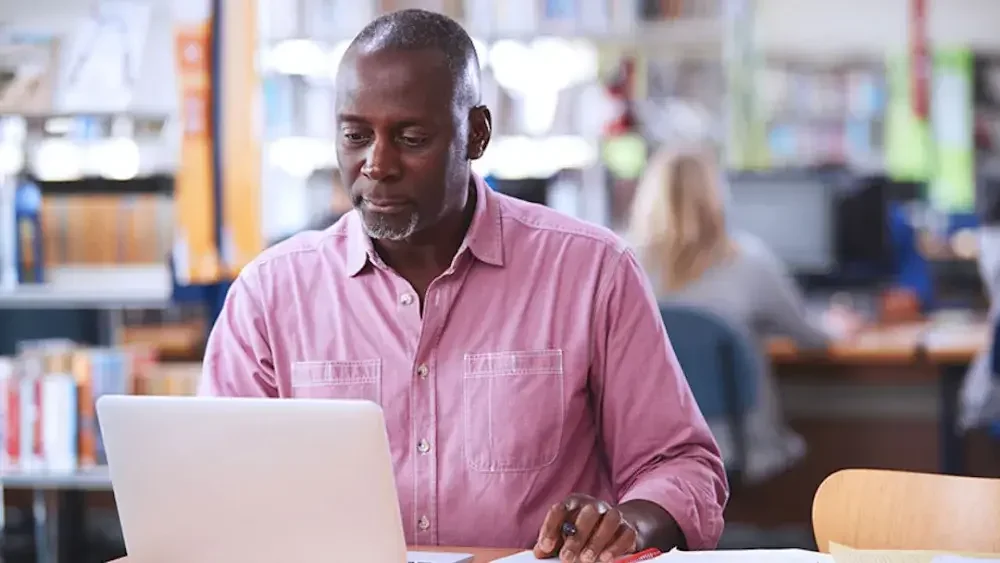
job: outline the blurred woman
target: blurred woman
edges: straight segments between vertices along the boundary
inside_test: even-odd
[[[823,348],[828,340],[826,332],[807,317],[803,296],[782,263],[760,240],[746,233],[730,232],[725,222],[725,199],[721,184],[721,173],[709,152],[694,149],[679,151],[661,151],[652,158],[637,189],[631,210],[629,236],[661,302],[686,304],[710,310],[729,321],[734,328],[755,338],[761,355],[757,405],[748,416],[745,430],[747,439],[746,481],[759,481],[783,471],[804,455],[805,447],[802,438],[791,431],[783,421],[776,386],[766,358],[765,337],[777,333],[792,337],[800,348]],[[709,420],[724,455],[733,453],[733,446],[728,426],[723,420]]]

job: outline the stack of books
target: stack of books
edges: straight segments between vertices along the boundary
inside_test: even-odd
[[[107,464],[95,409],[95,401],[104,394],[190,395],[194,393],[198,370],[192,367],[164,368],[158,364],[154,353],[146,348],[83,348],[68,343],[46,341],[24,346],[16,357],[0,359],[0,465],[4,470],[66,472],[97,467]]]

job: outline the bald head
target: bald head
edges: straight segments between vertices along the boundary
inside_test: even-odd
[[[358,56],[390,51],[434,51],[440,54],[451,78],[454,91],[454,102],[461,107],[470,108],[480,103],[480,70],[478,58],[472,40],[460,24],[445,15],[420,9],[407,9],[386,14],[372,21],[356,36],[345,54],[342,64],[352,64]]]

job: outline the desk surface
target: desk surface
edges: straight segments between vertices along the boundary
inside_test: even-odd
[[[464,548],[442,547],[412,547],[412,551],[445,552],[470,553],[474,555],[474,563],[490,563],[495,560],[515,554],[523,550],[493,548]],[[131,563],[127,557],[112,561],[111,563]]]
[[[989,342],[990,329],[985,322],[963,323],[944,323],[920,322],[867,329],[850,339],[834,342],[827,350],[809,351],[798,351],[793,342],[786,338],[773,338],[768,341],[768,354],[773,362],[779,364],[818,363],[851,364],[898,364],[925,361],[938,364],[949,363],[969,363]]]

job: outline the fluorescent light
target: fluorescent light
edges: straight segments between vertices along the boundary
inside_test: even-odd
[[[83,150],[73,142],[63,139],[49,139],[41,142],[36,149],[32,162],[35,176],[43,181],[68,181],[77,180],[82,177],[83,163]]]

